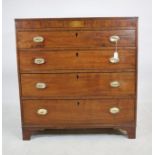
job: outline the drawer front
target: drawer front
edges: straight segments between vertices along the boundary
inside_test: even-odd
[[[106,47],[111,47],[116,45],[112,42],[111,42],[109,38],[114,35],[118,35],[120,38],[119,43],[118,41],[118,46],[129,47],[129,46],[134,47],[135,47],[135,30],[111,30],[107,31],[34,31],[29,31],[25,32],[19,31],[17,33],[17,44],[18,48],[25,48],[23,49],[30,48],[67,48],[71,47],[76,48],[81,48]]]
[[[114,49],[110,50],[108,49],[106,50],[89,50],[81,51],[75,50],[69,51],[71,50],[65,51],[49,51],[51,52],[45,51],[42,52],[40,51],[35,52],[31,51],[21,51],[19,52],[20,62],[20,71],[23,72],[49,72],[55,70],[61,71],[66,70],[104,70],[106,71],[115,70],[115,71],[123,69],[135,69],[135,50],[125,49],[120,49],[119,52],[119,62],[114,64],[110,62],[110,58],[113,57],[114,51]]]
[[[55,28],[92,28],[107,28],[112,27],[110,28],[121,27],[119,28],[125,27],[136,28],[137,18],[77,18],[71,19],[73,18],[63,19],[56,19],[52,18],[54,19],[30,19],[16,20],[16,28],[19,29],[30,29]]]
[[[60,74],[22,74],[21,76],[22,92],[22,96],[25,97],[38,97],[67,98],[73,98],[100,97],[109,96],[130,95],[134,95],[135,91],[135,74],[131,72],[127,73],[80,73],[74,74],[76,73]]]
[[[108,99],[104,100],[23,100],[23,121],[24,125],[45,125],[55,127],[74,127],[74,125],[78,125],[78,127],[82,126],[90,126],[94,127],[95,125],[99,127],[99,126],[110,125],[116,125],[132,123],[134,122],[134,100],[130,99],[115,100],[113,99]]]

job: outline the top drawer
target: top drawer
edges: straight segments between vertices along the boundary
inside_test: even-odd
[[[17,45],[19,49],[36,48],[97,48],[110,47],[114,47],[115,43],[110,41],[110,37],[113,36],[119,36],[120,40],[118,42],[118,46],[123,47],[135,47],[136,41],[135,42],[136,36],[135,30],[117,30],[97,31],[82,31],[76,30],[78,31],[73,30],[67,31],[38,31],[34,30],[36,31],[17,31]]]
[[[74,29],[79,29],[77,28],[87,29],[94,28],[92,29],[101,28],[118,28],[116,27],[122,28],[126,27],[131,28],[135,28],[137,25],[137,18],[135,17],[122,18],[118,17],[112,18],[103,18],[99,17],[101,18],[61,18],[43,19],[16,19],[16,28],[19,29],[44,29],[49,28],[51,29],[56,28],[67,29],[65,28]]]

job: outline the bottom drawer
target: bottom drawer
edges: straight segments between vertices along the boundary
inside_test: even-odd
[[[23,116],[23,124],[24,126],[28,125],[33,126],[48,126],[57,128],[62,127],[75,127],[73,126],[79,127],[77,126],[86,127],[95,125],[98,126],[106,126],[114,125],[129,124],[134,123],[134,100],[132,99],[102,99],[98,100],[23,100],[22,106]]]

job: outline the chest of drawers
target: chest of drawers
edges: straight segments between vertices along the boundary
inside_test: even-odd
[[[133,17],[129,18],[83,18],[37,19],[16,19],[16,30],[17,52],[20,98],[23,138],[24,140],[28,140],[34,132],[49,129],[100,129],[109,128],[120,129],[126,131],[129,138],[135,138],[136,126],[136,107],[137,85],[137,18]]]

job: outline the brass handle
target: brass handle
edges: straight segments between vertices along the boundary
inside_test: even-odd
[[[112,114],[116,114],[120,112],[120,109],[117,107],[113,107],[109,109],[109,112]]]
[[[110,62],[114,64],[119,62],[120,61],[119,58],[117,58],[111,57],[109,60]]]
[[[41,82],[37,83],[36,84],[36,88],[39,89],[45,89],[46,88],[46,84],[44,83],[39,83]]]
[[[46,109],[38,109],[37,112],[38,115],[46,115],[48,112],[48,110]]]
[[[43,58],[35,58],[34,61],[35,64],[44,64],[45,63],[45,59]]]
[[[43,42],[44,41],[44,37],[40,36],[35,36],[37,37],[33,37],[33,42],[38,43]]]
[[[111,42],[116,42],[114,43],[118,42],[119,39],[120,41],[120,37],[116,35],[112,36],[109,37],[111,38],[109,38]]]
[[[120,82],[118,81],[112,81],[111,83],[110,81],[110,86],[114,88],[120,87]]]

